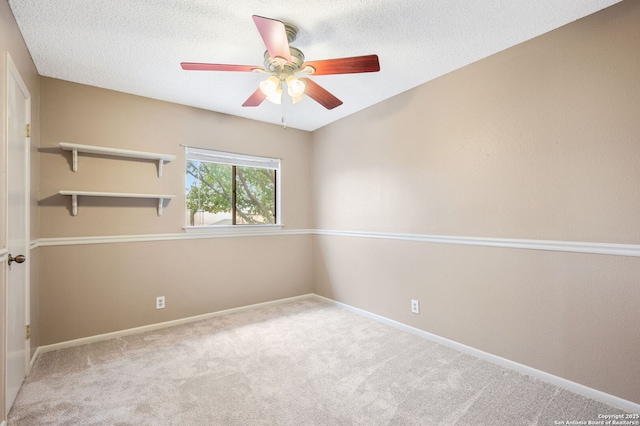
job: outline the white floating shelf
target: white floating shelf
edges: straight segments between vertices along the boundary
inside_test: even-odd
[[[176,195],[148,194],[124,193],[102,192],[78,191],[66,190],[62,190],[58,193],[62,195],[72,196],[72,215],[77,216],[78,196],[104,197],[121,198],[140,198],[147,199],[149,198],[158,200],[158,206],[157,208],[158,216],[162,216],[163,201],[166,199],[171,199],[176,197]]]
[[[176,159],[175,155],[162,154],[128,150],[103,147],[60,142],[61,149],[73,152],[73,159],[72,168],[74,172],[77,172],[78,166],[78,153],[83,153],[122,157],[133,158],[148,160],[154,160],[158,162],[158,177],[162,177],[162,172],[163,164]]]

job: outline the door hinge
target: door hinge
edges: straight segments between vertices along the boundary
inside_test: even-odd
[[[31,129],[30,124],[26,124],[26,137],[31,137]]]
[[[31,337],[31,334],[30,325],[26,325],[26,338],[28,341]]]

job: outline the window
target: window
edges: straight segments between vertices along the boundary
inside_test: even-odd
[[[186,227],[249,225],[271,225],[280,224],[279,200],[280,159],[258,157],[210,150],[200,148],[186,147]]]

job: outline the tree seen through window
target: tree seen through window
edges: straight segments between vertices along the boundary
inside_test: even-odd
[[[266,168],[214,163],[212,162],[188,160],[186,170],[187,175],[186,200],[186,206],[189,213],[188,226],[227,225],[272,224],[277,224],[276,207],[276,170]]]

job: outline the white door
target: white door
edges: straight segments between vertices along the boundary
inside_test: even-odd
[[[6,411],[10,409],[26,375],[29,357],[28,342],[26,335],[26,327],[28,323],[29,261],[29,212],[30,140],[27,133],[27,124],[30,118],[30,95],[11,58],[7,52],[7,86],[6,91],[7,139],[7,248],[10,254],[9,260],[11,264],[7,266],[6,331]]]

